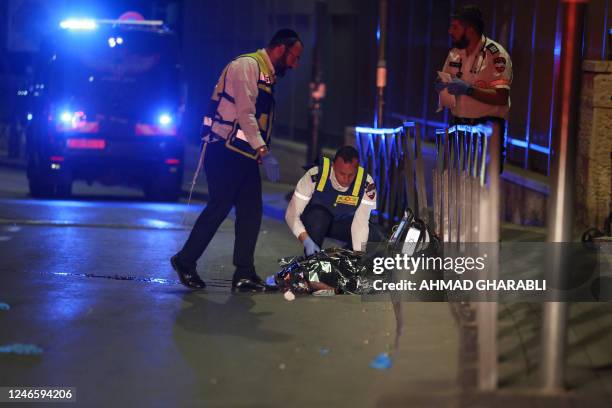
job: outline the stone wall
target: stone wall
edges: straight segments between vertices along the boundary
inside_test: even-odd
[[[583,62],[583,69],[580,114],[577,150],[576,185],[576,228],[581,229],[589,227],[602,227],[604,220],[612,210],[612,65],[612,61],[594,61],[588,60]]]

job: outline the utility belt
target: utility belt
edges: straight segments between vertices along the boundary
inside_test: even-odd
[[[233,131],[226,137],[224,137],[212,131],[212,128],[202,139],[203,143],[208,144],[220,142],[224,142],[225,147],[247,157],[254,159],[258,159],[258,152],[252,148],[248,141],[244,132],[240,129]]]

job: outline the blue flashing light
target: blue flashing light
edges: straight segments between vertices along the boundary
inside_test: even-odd
[[[72,121],[73,116],[71,112],[65,111],[63,112],[62,112],[60,116],[60,120],[66,123],[68,123]]]
[[[123,44],[123,38],[121,37],[117,37],[116,39],[116,43],[119,45]]]
[[[62,29],[75,30],[95,30],[97,27],[95,20],[89,19],[68,19],[60,22],[60,26]]]
[[[33,119],[33,115],[32,113],[28,113],[27,116],[27,120],[30,121]]]
[[[109,39],[108,37],[108,43],[109,47],[114,48],[117,44],[117,43],[114,37],[110,37]]]
[[[158,119],[159,123],[163,126],[169,125],[172,121],[172,117],[168,114],[164,113],[165,114],[161,114]]]

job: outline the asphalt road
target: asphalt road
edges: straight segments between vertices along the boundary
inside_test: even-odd
[[[288,303],[280,294],[230,295],[233,218],[226,219],[197,268],[210,287],[202,292],[192,292],[181,286],[167,260],[182,244],[204,203],[159,204],[143,202],[139,190],[74,185],[76,199],[64,201],[30,200],[23,171],[0,169],[0,301],[10,305],[10,310],[0,310],[0,346],[17,343],[32,344],[43,350],[39,355],[0,354],[0,386],[48,386],[77,387],[77,406],[375,406],[391,400],[400,406],[446,406],[457,389],[458,338],[448,304],[412,304],[404,309],[404,331],[395,350],[396,316],[389,302],[364,302],[357,296],[337,296],[330,298],[302,297]],[[264,277],[277,271],[277,258],[301,252],[301,247],[281,221],[265,217],[256,254],[256,271]],[[369,367],[375,356],[391,350],[392,368],[384,370]]]

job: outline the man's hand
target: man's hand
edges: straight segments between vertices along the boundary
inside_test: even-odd
[[[436,78],[436,79],[434,82],[434,87],[436,91],[437,92],[439,93],[449,85],[451,83],[447,83],[443,82],[438,78]]]
[[[459,95],[469,95],[474,91],[470,84],[458,78],[454,78],[450,83],[445,84],[449,93],[456,96]]]
[[[313,255],[315,253],[320,251],[320,247],[309,237],[306,237],[303,242],[304,248],[305,248],[305,252],[307,256]]]
[[[260,159],[266,173],[266,176],[268,180],[275,183],[278,182],[280,177],[279,164],[278,160],[273,156],[271,152],[267,151]]]

